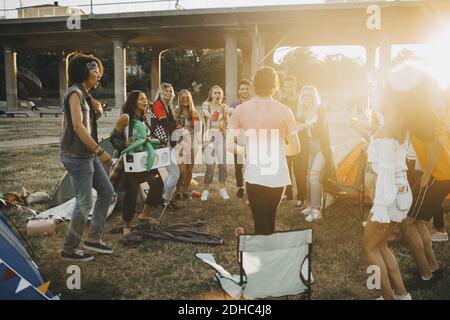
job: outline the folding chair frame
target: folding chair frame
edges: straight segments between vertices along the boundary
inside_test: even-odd
[[[351,214],[353,214],[353,209],[354,205],[349,202],[357,196],[358,198],[358,204],[359,212],[361,220],[364,220],[365,216],[364,210],[365,189],[360,190],[355,193],[345,195],[343,194],[335,193],[331,192],[323,191],[322,198],[322,213],[325,217],[326,207],[326,202],[328,194],[336,198],[337,202],[342,199],[343,203],[337,209],[344,209]]]
[[[353,199],[358,196],[358,204],[360,216],[361,220],[364,220],[365,216],[364,213],[365,187],[365,173],[367,164],[366,153],[364,150],[364,156],[359,158],[359,166],[361,166],[360,170],[362,171],[360,177],[359,186],[341,185],[336,182],[331,182],[340,190],[338,191],[330,190],[333,188],[327,188],[327,183],[323,183],[322,200],[322,214],[325,215],[326,209],[326,202],[328,194],[336,198],[336,200],[342,199],[344,202],[337,208],[346,210],[353,215],[353,204],[351,204],[349,200]],[[345,188],[354,189],[354,190],[347,192],[344,190]]]
[[[306,296],[307,300],[311,300],[312,292],[312,282],[311,284],[312,272],[311,264],[312,256],[312,251],[313,247],[311,242],[308,246],[308,253],[300,264],[300,268],[299,277],[300,281],[308,288],[304,292],[299,294]],[[247,282],[247,276],[244,269],[243,264],[243,252],[239,250],[240,237],[238,237],[237,245],[238,261],[240,268],[240,280],[239,284],[244,290]],[[304,279],[302,272],[302,267],[306,259],[308,259],[308,279]],[[298,231],[313,230],[310,228],[306,228],[302,229],[298,229],[285,231],[280,231],[275,233],[285,233],[294,231]],[[251,236],[256,234],[245,234]],[[287,300],[290,295],[287,295],[286,298]]]

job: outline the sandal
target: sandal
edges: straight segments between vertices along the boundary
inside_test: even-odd
[[[132,231],[131,232],[131,228],[125,228],[124,226],[122,233],[123,231],[123,237],[125,237],[129,235]]]
[[[146,204],[145,203],[144,207],[137,218],[141,221],[151,220],[152,218],[150,214],[150,207]]]

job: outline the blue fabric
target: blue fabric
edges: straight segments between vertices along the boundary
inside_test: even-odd
[[[0,259],[10,266],[14,271],[20,275],[35,287],[37,287],[44,283],[44,282],[37,267],[33,262],[27,251],[7,224],[4,215],[0,211]],[[20,281],[20,277],[15,276],[7,281],[3,281],[3,276],[7,268],[5,263],[0,263],[0,300],[5,299],[21,299],[46,299],[31,287],[30,287],[16,294],[15,292]]]

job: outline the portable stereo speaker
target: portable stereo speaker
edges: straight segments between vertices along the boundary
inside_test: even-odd
[[[145,166],[147,159],[147,152],[138,152],[129,155],[125,155],[124,164],[125,172],[143,172],[147,170]],[[165,148],[155,149],[155,159],[153,164],[152,169],[156,169],[170,165],[170,156],[171,150],[167,147]]]

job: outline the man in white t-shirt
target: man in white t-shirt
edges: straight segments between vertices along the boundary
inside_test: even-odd
[[[254,87],[256,96],[248,101],[236,107],[229,121],[229,129],[237,130],[239,135],[238,141],[242,141],[242,136],[245,136],[245,144],[247,156],[244,175],[249,203],[254,221],[254,234],[272,234],[275,230],[275,224],[276,212],[286,186],[291,184],[285,155],[294,155],[300,152],[300,146],[297,135],[297,125],[293,114],[290,108],[273,99],[272,97],[278,85],[278,77],[274,69],[270,67],[263,67],[258,69],[254,77]]]

